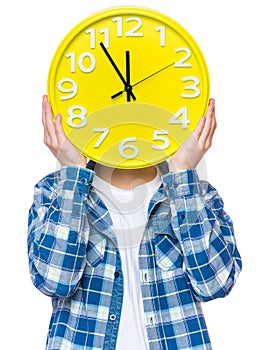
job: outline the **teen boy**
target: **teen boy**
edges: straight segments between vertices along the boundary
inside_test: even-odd
[[[61,125],[61,116],[57,115],[54,122],[50,104],[44,95],[43,109],[44,141],[61,164],[61,169],[47,176],[36,185],[33,205],[30,210],[29,221],[28,250],[31,276],[34,284],[40,291],[52,298],[53,309],[46,346],[50,350],[115,349],[122,350],[197,350],[212,349],[200,303],[226,296],[232,288],[241,269],[241,260],[236,246],[231,219],[224,211],[222,199],[209,183],[199,180],[195,167],[210,147],[216,126],[215,103],[211,98],[206,116],[201,119],[193,134],[170,159],[167,172],[162,173],[161,167],[152,166],[144,169],[128,170],[110,168],[96,164],[93,170],[86,168],[87,161],[66,138]]]

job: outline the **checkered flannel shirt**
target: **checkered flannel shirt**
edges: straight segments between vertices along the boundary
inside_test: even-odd
[[[62,167],[62,169],[45,177],[35,187],[34,201],[29,213],[28,250],[30,273],[34,285],[42,292],[52,298],[53,310],[46,345],[46,350],[115,350],[123,297],[123,279],[120,256],[115,235],[111,228],[112,222],[108,211],[92,186],[93,171],[74,167]],[[231,219],[224,211],[222,200],[215,189],[208,183],[199,180],[195,169],[178,173],[168,173],[162,176],[162,184],[151,200],[148,212],[148,221],[140,246],[138,258],[145,324],[150,350],[205,350],[212,349],[201,306],[202,302],[225,296],[230,292],[241,269],[241,260],[236,246]]]

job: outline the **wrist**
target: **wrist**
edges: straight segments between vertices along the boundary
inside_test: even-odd
[[[180,172],[189,170],[195,168],[190,166],[191,165],[177,164],[175,163],[170,161],[169,164],[169,172],[178,173]]]
[[[86,168],[87,163],[86,159],[84,160],[83,160],[76,162],[68,161],[64,161],[60,162],[61,164],[61,166],[76,167],[82,168]]]
[[[86,168],[87,162],[86,160],[76,165],[78,167],[82,168]]]

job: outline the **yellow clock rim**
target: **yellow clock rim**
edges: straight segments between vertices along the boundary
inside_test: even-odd
[[[148,17],[165,24],[180,34],[190,46],[194,49],[197,59],[201,64],[201,68],[204,73],[204,77],[206,77],[206,81],[204,81],[206,88],[204,99],[207,102],[201,115],[204,115],[208,106],[210,94],[210,80],[208,68],[205,59],[199,46],[189,32],[180,24],[172,18],[162,13],[155,10],[144,7],[130,6],[123,6],[119,7],[111,7],[97,12],[87,17],[72,28],[60,43],[52,59],[48,75],[47,85],[48,95],[55,115],[60,112],[57,108],[55,101],[55,96],[53,92],[52,85],[54,81],[56,73],[56,68],[63,54],[65,49],[77,35],[87,27],[103,19],[119,15],[135,15]],[[150,165],[145,164],[145,166],[140,166],[140,168],[145,167]],[[132,166],[132,168],[136,168],[136,166]]]

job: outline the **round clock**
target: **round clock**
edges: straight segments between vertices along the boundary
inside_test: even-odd
[[[174,20],[153,10],[137,7],[120,7],[104,10],[89,17],[80,23],[68,33],[56,51],[50,68],[48,80],[48,93],[54,114],[61,113],[63,128],[68,138],[79,150],[82,154],[95,161],[108,166],[128,169],[146,167],[160,162],[172,155],[191,133],[206,110],[209,99],[209,75],[205,60],[199,47],[189,33]]]

